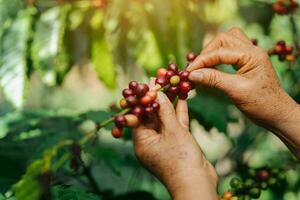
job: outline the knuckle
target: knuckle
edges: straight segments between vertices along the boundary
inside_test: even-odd
[[[243,33],[241,29],[238,27],[234,27],[230,29],[229,32],[234,33]]]
[[[208,81],[208,85],[212,87],[216,88],[220,86],[220,81],[219,83],[218,79],[219,81],[218,76],[216,72],[212,72],[209,77]]]

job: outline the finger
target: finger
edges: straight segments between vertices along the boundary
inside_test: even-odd
[[[188,110],[187,101],[185,100],[181,100],[179,99],[177,103],[176,109],[176,113],[177,119],[181,126],[182,126],[186,129],[189,129],[189,121]]]
[[[220,33],[210,42],[205,46],[201,52],[201,54],[204,53],[215,50],[222,47],[242,47],[249,46],[249,43],[242,40],[228,33],[224,32],[225,33]]]
[[[158,94],[158,102],[160,105],[159,113],[158,113],[162,124],[162,128],[169,129],[173,129],[174,127],[174,123],[178,122],[177,121],[177,120],[174,108],[172,104],[168,98],[164,93],[160,92]]]
[[[253,45],[252,41],[248,37],[240,28],[234,27],[235,28],[231,28],[227,33],[229,33],[229,34],[234,36],[238,38],[246,43],[250,44],[248,45]]]
[[[137,142],[135,141],[140,141],[157,134],[154,130],[146,126],[142,125],[139,126],[133,129],[132,134],[134,144],[135,143]]]
[[[215,69],[211,68],[203,68],[191,72],[189,79],[193,82],[209,87],[211,87],[219,89],[225,92],[226,93],[231,93],[233,88],[234,89],[235,89],[239,83],[240,84],[243,80],[242,81],[243,77],[237,76],[239,75],[225,73]]]
[[[155,84],[155,78],[153,77],[151,77],[149,83],[149,85],[150,89],[154,88]]]
[[[194,70],[206,67],[213,67],[217,65],[223,64],[227,64],[236,65],[239,67],[246,64],[248,61],[249,57],[249,53],[245,52],[245,50],[240,48],[219,48],[219,49],[205,53],[201,53],[189,66],[186,70],[190,72]]]

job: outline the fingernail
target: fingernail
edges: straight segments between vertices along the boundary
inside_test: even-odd
[[[204,73],[199,71],[193,71],[195,72],[191,72],[189,76],[190,81],[191,80],[193,80],[196,81],[194,80],[201,81],[203,79],[204,75]]]
[[[158,92],[158,100],[160,104],[163,103],[164,103],[168,100],[166,100],[166,97],[162,92]]]

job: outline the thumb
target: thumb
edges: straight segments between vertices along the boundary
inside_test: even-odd
[[[234,74],[230,74],[222,72],[216,69],[210,68],[200,68],[202,69],[195,70],[191,72],[189,76],[189,80],[196,83],[207,86],[207,87],[211,87],[219,89],[227,93],[230,92],[231,89],[236,87],[239,82],[240,77]]]

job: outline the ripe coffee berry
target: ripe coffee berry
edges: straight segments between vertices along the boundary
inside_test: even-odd
[[[269,179],[270,175],[268,171],[269,170],[264,169],[260,169],[262,170],[257,171],[256,176],[259,180],[263,181],[267,181]]]
[[[164,77],[158,77],[157,79],[156,77],[155,83],[161,85],[163,87],[167,85],[168,84],[168,80]]]
[[[126,98],[126,99],[128,106],[133,107],[138,104],[138,99],[134,96],[130,96]]]
[[[172,71],[176,73],[177,73],[178,69],[177,64],[173,63],[170,63],[168,66],[168,70]]]
[[[125,88],[127,89],[124,89],[122,93],[125,98],[131,96],[135,95],[134,94],[134,93],[131,89]]]
[[[149,90],[149,89],[148,85],[144,84],[138,84],[136,90],[136,96],[139,98],[143,97]]]
[[[190,52],[186,55],[186,59],[188,62],[192,62],[196,59],[197,55],[195,53],[191,52]]]
[[[126,126],[126,120],[124,116],[122,115],[118,115],[116,116],[115,116],[114,120],[116,127],[120,128],[124,128],[122,127]]]
[[[123,133],[122,134],[122,129],[115,127],[113,127],[112,130],[112,136],[116,138],[118,138],[122,137]]]
[[[131,81],[129,84],[129,88],[135,93],[138,85],[139,84],[135,81]]]
[[[159,68],[157,71],[157,77],[164,77],[166,75],[167,71],[167,69],[163,68]]]
[[[133,108],[131,112],[133,114],[137,116],[138,117],[140,117],[144,112],[144,108],[141,106],[137,106]]]
[[[190,82],[186,81],[182,82],[180,84],[180,91],[182,91],[184,93],[188,93],[192,88],[192,86]]]
[[[187,71],[181,71],[179,74],[181,82],[182,81],[187,81],[188,80],[189,72]]]

